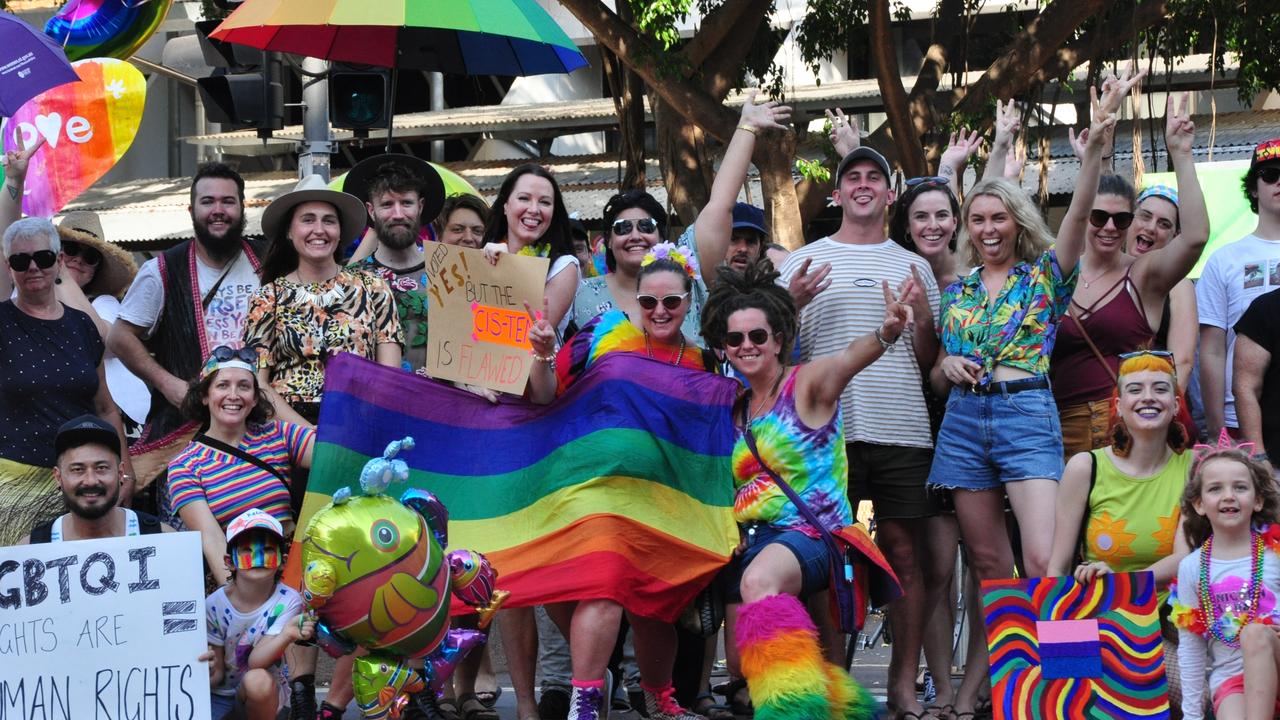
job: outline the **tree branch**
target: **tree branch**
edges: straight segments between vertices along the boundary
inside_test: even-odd
[[[727,0],[703,17],[700,25],[693,36],[681,51],[688,63],[682,73],[684,77],[689,78],[711,57],[724,51],[727,39],[731,37],[740,37],[737,26],[742,18],[756,15],[756,19],[752,25],[757,24],[768,10],[770,3],[757,0]]]
[[[1140,2],[1132,12],[1118,14],[1115,24],[1110,24],[1105,28],[1094,28],[1080,38],[1058,49],[1031,79],[1031,85],[1045,84],[1052,80],[1065,78],[1073,69],[1107,51],[1119,43],[1128,41],[1134,33],[1148,28],[1166,19],[1169,13],[1167,3],[1163,0]]]
[[[890,18],[889,0],[870,0],[868,10],[872,57],[881,94],[892,134],[904,172],[910,177],[924,175],[925,159],[908,110],[907,94],[902,84],[894,51]]]

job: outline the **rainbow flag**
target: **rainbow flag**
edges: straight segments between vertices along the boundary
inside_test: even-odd
[[[392,440],[412,436],[418,445],[401,456],[411,468],[410,485],[435,492],[449,510],[448,540],[450,548],[468,548],[485,553],[499,573],[498,587],[512,592],[508,606],[515,607],[588,598],[613,599],[637,614],[672,621],[728,560],[739,538],[732,515],[733,485],[729,460],[734,440],[731,409],[738,383],[704,372],[675,367],[629,353],[613,353],[601,359],[551,405],[539,406],[506,395],[496,405],[461,389],[342,353],[329,361],[312,471],[298,527],[303,529],[339,488],[357,484],[361,468]],[[398,495],[406,488],[394,486],[388,492]]]

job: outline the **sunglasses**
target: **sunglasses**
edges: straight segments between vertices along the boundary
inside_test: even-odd
[[[1172,352],[1165,350],[1140,350],[1137,351],[1122,353],[1118,356],[1122,361],[1143,356],[1151,356],[1166,359],[1172,361],[1174,357]]]
[[[249,347],[233,348],[229,346],[223,345],[214,348],[211,354],[211,358],[220,363],[237,359],[255,366],[258,364],[259,358],[258,354],[254,349]]]
[[[92,267],[98,266],[101,261],[103,256],[97,249],[79,244],[74,242],[64,242],[62,246],[62,251],[69,257],[78,257],[86,264]]]
[[[948,179],[938,176],[922,176],[908,179],[905,182],[906,187],[913,187],[926,183],[942,185],[948,185]]]
[[[1280,181],[1280,166],[1272,166],[1264,167],[1258,170],[1258,176],[1265,184],[1274,184],[1278,181]]]
[[[1090,224],[1097,228],[1102,228],[1106,225],[1108,220],[1112,221],[1116,229],[1121,230],[1127,229],[1131,225],[1134,218],[1134,213],[1125,211],[1116,213],[1109,213],[1103,210],[1095,209],[1090,211],[1089,220]]]
[[[643,294],[638,294],[636,298],[640,306],[645,310],[652,310],[656,308],[659,302],[669,311],[673,311],[680,307],[684,300],[688,297],[689,293],[665,295],[660,298],[658,296]]]
[[[27,272],[33,260],[39,269],[49,269],[57,262],[57,254],[50,250],[41,250],[33,253],[16,253],[8,256],[8,265],[16,272]]]
[[[725,334],[725,342],[726,346],[735,348],[741,346],[745,339],[749,339],[753,344],[758,346],[766,344],[769,340],[771,335],[768,330],[761,328],[756,328],[745,333],[738,331],[730,331]]]
[[[618,220],[613,223],[611,227],[613,235],[618,236],[625,236],[632,232],[633,226],[642,233],[649,234],[656,232],[658,225],[657,221],[652,218],[642,218],[634,221],[630,220]]]

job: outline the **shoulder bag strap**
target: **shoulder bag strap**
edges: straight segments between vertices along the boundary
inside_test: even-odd
[[[1118,379],[1116,373],[1112,368],[1091,338],[1082,321],[1072,312],[1066,313],[1075,323],[1082,336],[1098,361],[1106,370],[1114,384]]]
[[[277,470],[259,458],[253,456],[240,449],[210,437],[202,433],[195,436],[193,440],[214,449],[225,453],[249,463],[279,479],[288,487],[290,481]]]
[[[1097,474],[1097,458],[1093,451],[1089,451],[1090,467],[1089,491],[1086,496],[1080,524],[1076,546],[1081,560],[1085,557],[1086,547],[1087,526],[1090,518],[1090,498],[1093,490],[1096,484]]]

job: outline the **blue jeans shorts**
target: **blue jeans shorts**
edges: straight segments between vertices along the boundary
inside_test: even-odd
[[[746,569],[760,552],[767,546],[774,543],[783,545],[794,554],[800,565],[802,577],[802,588],[800,594],[802,598],[826,588],[830,578],[830,554],[825,543],[820,539],[812,538],[800,531],[780,529],[759,521],[743,524],[740,529],[745,539],[746,547],[740,555],[734,558],[726,568],[726,600],[730,603],[742,602],[740,584]]]
[[[931,487],[950,489],[983,490],[1000,488],[1006,483],[1032,479],[1059,480],[1063,469],[1061,425],[1052,392],[1049,388],[980,394],[956,386],[951,391],[935,447],[934,460],[928,482]]]

